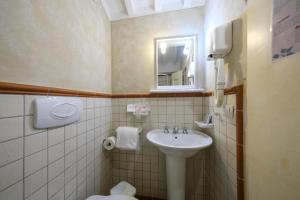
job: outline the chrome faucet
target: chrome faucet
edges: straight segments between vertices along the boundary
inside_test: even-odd
[[[174,127],[173,132],[173,134],[178,134],[179,131],[177,127]]]
[[[169,133],[168,127],[166,125],[164,128],[164,132],[165,134]]]
[[[188,132],[187,128],[184,127],[183,130],[183,134],[188,134]]]

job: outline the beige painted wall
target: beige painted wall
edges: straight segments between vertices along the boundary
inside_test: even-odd
[[[203,37],[204,33],[203,26],[203,8],[194,8],[185,10],[166,13],[118,21],[112,23],[112,73],[113,93],[126,93],[149,92],[149,90],[155,87],[154,44],[154,38],[183,35],[197,35],[199,49],[198,53],[197,80],[197,86],[202,88],[204,84],[203,45]]]
[[[300,125],[299,121],[300,109],[300,77],[300,55],[298,54],[274,63],[271,62],[271,39],[270,30],[272,7],[272,0],[249,0],[248,21],[248,53],[247,66],[248,92],[247,96],[248,106],[248,131],[246,135],[246,165],[247,199],[254,200],[264,200],[268,199],[277,200],[293,200],[300,199]]]
[[[89,0],[58,0],[36,1],[30,0],[26,1],[14,0],[0,1],[0,81],[49,86],[77,89],[95,91],[107,92],[111,91],[111,54],[110,43],[111,38],[110,23],[104,12],[99,1]]]

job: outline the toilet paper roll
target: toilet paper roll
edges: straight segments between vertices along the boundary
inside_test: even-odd
[[[106,150],[111,150],[115,147],[116,141],[116,137],[112,136],[107,138],[103,141],[103,145]]]

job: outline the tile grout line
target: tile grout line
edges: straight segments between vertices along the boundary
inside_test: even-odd
[[[9,162],[0,166],[0,168],[2,168],[14,163],[24,159],[24,156],[22,155],[23,156],[15,160]],[[22,154],[24,154],[23,151]]]
[[[85,154],[85,173],[86,175],[85,179],[86,183],[85,188],[85,199],[87,196],[87,137],[88,129],[85,134],[85,147],[86,145],[85,149],[86,153]],[[93,100],[93,107],[94,105],[94,98]],[[92,108],[92,109],[94,113],[94,108]],[[87,110],[86,113],[87,115]],[[86,125],[87,127],[87,124]]]
[[[66,153],[65,155],[66,149],[66,126],[64,126],[64,164],[63,168],[64,176],[64,185],[63,190],[64,188],[64,193],[63,197],[64,195],[64,200],[66,199],[66,190],[65,192],[66,184],[66,172],[65,174],[66,170],[65,168],[66,164],[66,158],[65,160],[66,156]]]
[[[94,148],[95,150],[95,145],[94,145],[92,154],[93,156],[93,164],[92,162],[93,166],[93,173],[94,171],[93,180],[93,192],[95,195],[95,164],[94,166],[95,160],[95,155]],[[95,130],[94,128],[93,140],[95,140],[95,134],[96,130],[95,126],[96,128],[95,124],[94,126]],[[96,110],[94,110],[94,114],[95,118],[94,120],[99,119],[97,118],[96,117]],[[100,112],[99,108],[97,106],[97,111]],[[97,102],[101,101],[99,100],[101,99],[97,98]],[[98,117],[98,114],[97,115]]]
[[[23,115],[4,116],[4,117],[0,117],[0,120],[2,120],[2,119],[21,118],[21,117],[24,117],[26,115],[24,114],[24,109],[23,109]],[[23,107],[25,107],[23,106]],[[24,101],[23,101],[24,102]],[[24,103],[23,104],[24,104]]]
[[[6,142],[10,142],[14,140],[22,139],[22,138],[25,138],[24,135],[23,136],[17,137],[16,138],[12,138],[7,140],[0,141],[0,144],[6,143]],[[22,121],[22,128],[24,126]],[[22,120],[23,121],[23,120]],[[22,132],[23,132],[23,131]]]
[[[78,155],[77,156],[78,152],[77,154],[78,142],[78,126],[79,122],[77,122],[76,125],[76,151],[75,166],[75,172],[76,170],[75,177],[75,183],[76,181],[75,188],[76,191],[75,192],[76,194],[75,195],[77,200],[78,195],[77,186],[78,182],[77,169],[78,171],[77,167],[78,169],[77,165],[77,161],[78,157],[77,159]]]
[[[47,132],[47,184],[46,182],[47,186],[47,199],[49,199],[49,179],[48,181],[49,177],[49,138],[48,129]]]
[[[0,192],[2,192],[15,185],[18,183],[23,181],[23,178],[20,179],[7,186],[0,190]]]
[[[25,115],[24,117],[25,113],[25,97],[26,96],[22,95],[23,99],[22,97],[23,101],[23,195],[22,193],[23,197],[23,200],[25,200]]]
[[[29,195],[28,196],[27,198],[31,197],[33,195],[39,191],[40,190],[48,184],[45,184],[39,187],[39,188],[35,190]]]
[[[96,168],[95,166],[96,162],[95,163],[96,157],[95,158],[96,144],[96,140],[94,139],[94,143],[93,154],[94,165],[93,163],[94,167],[93,166],[94,175],[94,193],[96,193],[96,180],[95,179],[96,171],[95,167]],[[95,131],[94,133],[94,138],[95,138]]]

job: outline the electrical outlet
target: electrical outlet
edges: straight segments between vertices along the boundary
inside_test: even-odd
[[[226,105],[226,112],[228,116],[229,117],[234,118],[235,116],[235,106],[233,105]]]

